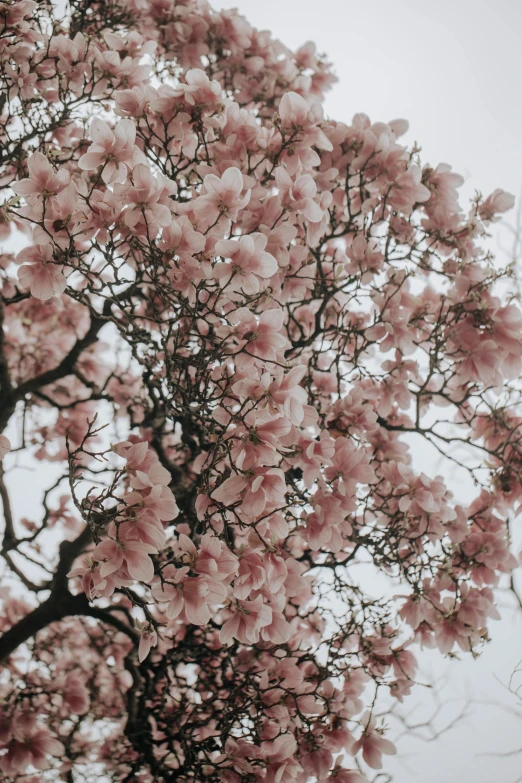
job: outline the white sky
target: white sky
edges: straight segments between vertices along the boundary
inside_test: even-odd
[[[267,29],[293,49],[310,39],[333,61],[339,80],[325,101],[328,116],[348,123],[356,112],[365,112],[373,120],[387,121],[399,117],[410,120],[409,142],[417,141],[423,149],[422,159],[433,165],[445,161],[467,179],[463,191],[469,197],[477,189],[486,194],[499,187],[518,195],[522,186],[522,102],[520,94],[522,70],[522,0],[358,0],[238,0],[234,3],[213,1],[214,8],[236,7],[258,28]],[[492,642],[478,662],[463,656],[462,662],[443,661],[429,652],[423,656],[425,672],[431,667],[439,684],[445,671],[449,679],[442,693],[448,717],[459,709],[453,700],[470,695],[475,701],[465,722],[432,744],[401,740],[402,761],[392,760],[386,764],[397,783],[514,783],[522,778],[522,755],[501,757],[480,754],[505,751],[522,746],[522,709],[519,719],[485,701],[498,701],[515,706],[499,681],[506,683],[522,655],[521,616],[506,608],[502,622],[491,623]],[[418,702],[428,704],[429,692],[420,687],[405,705],[407,713]]]

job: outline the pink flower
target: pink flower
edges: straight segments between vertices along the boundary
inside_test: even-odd
[[[344,700],[343,717],[350,718],[359,713],[363,708],[363,702],[361,696],[369,680],[369,676],[361,669],[356,669],[350,671],[345,677],[343,689]]]
[[[209,621],[213,610],[225,601],[227,593],[222,583],[206,576],[188,577],[189,568],[185,566],[181,568],[167,566],[162,573],[162,583],[154,586],[153,594],[158,602],[169,601],[166,612],[168,618],[172,620],[177,618],[183,610],[186,621],[195,625],[206,625]]]
[[[220,178],[214,174],[207,174],[204,179],[203,193],[194,201],[194,210],[198,219],[209,225],[213,224],[221,214],[233,220],[237,220],[238,212],[250,202],[250,190],[241,198],[241,194],[244,188],[243,181],[243,175],[237,167],[229,167]]]
[[[191,105],[206,105],[212,108],[218,104],[221,100],[222,90],[220,83],[214,80],[211,81],[203,69],[195,68],[187,71],[185,75],[186,85],[182,85],[184,92],[185,101]]]
[[[170,472],[160,464],[159,459],[150,460],[149,455],[154,456],[150,451],[147,454],[147,461],[149,465],[145,462],[140,465],[140,469],[135,469],[135,475],[131,478],[130,483],[134,490],[147,490],[159,485],[167,488],[172,478]]]
[[[135,145],[136,127],[133,121],[125,119],[119,121],[112,131],[102,119],[94,118],[90,127],[90,135],[94,142],[89,148],[88,152],[81,156],[78,164],[81,169],[89,171],[98,168],[102,163],[104,167],[101,176],[106,185],[116,182],[123,183],[127,176],[127,171],[138,163],[145,163],[145,158],[142,152]]]
[[[264,251],[267,241],[267,237],[259,232],[254,234],[242,236],[239,241],[231,240],[221,240],[216,243],[215,250],[216,254],[231,260],[230,264],[220,262],[215,265],[214,272],[223,287],[233,290],[241,290],[246,296],[258,293],[261,287],[260,280],[265,280],[275,274],[278,269],[278,264],[274,257]]]
[[[238,565],[238,559],[222,541],[208,532],[202,537],[195,564],[195,569],[198,573],[207,575],[219,581],[229,581],[231,575],[237,571]]]
[[[317,192],[317,187],[312,177],[308,174],[304,174],[297,177],[294,181],[284,168],[278,167],[275,172],[275,180],[280,193],[282,203],[289,206],[292,210],[298,213],[303,214],[306,219],[313,223],[321,222],[323,216],[323,212],[320,206],[315,202],[314,198]]]
[[[148,624],[145,624],[142,628],[141,624],[137,627],[140,632],[140,638],[138,650],[138,657],[140,664],[148,656],[152,647],[156,646],[158,640],[156,631]]]
[[[341,489],[342,493],[345,494],[350,492],[349,486],[358,483],[367,484],[375,480],[375,474],[373,469],[370,465],[368,455],[364,449],[356,447],[353,441],[346,438],[338,438],[335,442],[335,453],[332,459],[332,466],[325,469],[325,477],[330,481],[340,478],[346,487]]]
[[[362,749],[364,761],[373,769],[382,769],[382,755],[396,755],[396,749],[392,742],[385,739],[382,735],[382,731],[376,728],[375,718],[369,719],[369,713],[365,713],[362,718],[362,722],[366,724],[360,739],[355,742],[352,751],[354,755]]]
[[[415,631],[423,621],[433,622],[435,618],[435,610],[429,602],[423,598],[418,596],[412,596],[407,598],[399,613],[399,614]]]
[[[160,227],[168,226],[171,222],[173,217],[168,205],[170,201],[169,196],[176,191],[176,184],[161,174],[153,175],[147,165],[139,163],[132,169],[131,184],[117,185],[115,191],[122,199],[126,206],[123,216],[125,225],[142,233],[155,237]]]
[[[417,166],[413,165],[397,177],[389,197],[390,204],[396,209],[408,213],[412,211],[416,203],[422,203],[428,201],[431,196],[430,190],[421,183],[422,173],[421,169]]]
[[[113,594],[115,589],[123,585],[131,587],[132,581],[128,575],[124,576],[116,569],[112,574],[102,577],[100,573],[100,564],[90,557],[86,557],[83,565],[73,569],[67,574],[68,578],[80,577],[82,581],[82,588],[89,600],[92,600],[97,597],[109,597]]]
[[[285,93],[282,97],[279,106],[279,115],[281,119],[282,126],[290,128],[293,127],[301,128],[309,123],[310,120],[311,108],[308,102],[302,96],[295,92],[291,91]]]
[[[273,508],[284,505],[286,488],[284,474],[280,469],[272,468],[260,468],[253,476],[234,476],[227,479],[212,493],[211,497],[224,505],[232,505],[242,496],[241,510],[252,518],[262,515],[267,507]]]
[[[51,197],[47,202],[44,220],[44,228],[37,226],[34,231],[34,238],[36,243],[40,242],[44,244],[51,240],[65,250],[69,247],[71,236],[75,236],[77,221],[85,216],[77,209],[78,203],[78,190],[72,181],[56,196]]]
[[[160,550],[165,546],[165,534],[162,523],[156,513],[149,509],[137,509],[133,507],[129,511],[129,519],[120,523],[119,526],[120,536],[124,539],[136,539],[145,543],[153,546]],[[122,516],[126,514],[126,509],[122,509]]]
[[[279,460],[279,454],[277,450],[279,445],[279,438],[289,433],[292,424],[282,417],[277,417],[270,421],[253,424],[248,421],[249,427],[232,448],[231,455],[237,467],[241,470],[248,470],[257,465],[275,465]]]
[[[444,163],[440,163],[435,170],[429,169],[429,176],[425,179],[425,183],[429,188],[431,192],[431,196],[425,207],[427,212],[443,203],[446,210],[450,213],[459,213],[458,193],[457,190],[464,182],[464,178],[460,175],[451,171],[451,166]]]
[[[2,33],[10,28],[14,31],[19,32],[26,32],[29,28],[29,24],[23,21],[25,16],[30,16],[37,7],[35,0],[19,0],[14,4],[5,5],[4,15],[3,15],[0,29]]]
[[[169,488],[161,484],[157,484],[145,495],[143,495],[143,506],[156,513],[160,520],[165,522],[169,522],[177,518],[179,510],[173,494]]]
[[[230,644],[234,638],[244,644],[254,644],[258,642],[261,629],[271,624],[272,620],[272,611],[270,607],[263,603],[262,595],[258,595],[254,601],[238,601],[235,610],[230,618],[225,622],[220,631],[219,638],[222,644]]]
[[[126,460],[128,469],[132,471],[139,469],[147,471],[147,466],[154,462],[154,453],[149,449],[149,445],[147,441],[142,441],[135,443],[128,441],[123,441],[111,446],[114,452]]]
[[[277,611],[271,606],[272,615],[271,622],[264,626],[261,630],[261,638],[266,641],[270,641],[274,644],[284,644],[289,641],[291,634],[291,627],[282,611]]]
[[[204,235],[195,231],[188,217],[182,215],[165,227],[162,232],[162,238],[159,244],[164,251],[169,251],[169,256],[174,254],[178,256],[182,259],[192,258],[192,256],[201,252],[205,249],[206,241]]]
[[[84,219],[80,217],[77,228],[78,232],[76,238],[82,240],[87,240],[96,237],[100,244],[106,244],[112,227],[119,223],[123,208],[123,204],[117,194],[107,189],[103,191],[94,188],[90,197],[90,209]]]
[[[247,599],[252,591],[258,589],[264,584],[266,577],[266,572],[262,558],[257,552],[245,550],[241,555],[239,561],[239,571],[238,575],[234,580],[233,592],[235,597],[239,599]]]
[[[136,540],[115,541],[110,539],[105,539],[95,547],[92,553],[93,560],[103,561],[100,570],[100,574],[102,578],[112,574],[124,566],[132,578],[147,583],[151,581],[154,575],[154,564],[148,555],[158,553],[156,547]]]
[[[44,154],[36,152],[27,160],[27,165],[29,172],[29,177],[14,183],[12,187],[16,193],[23,196],[46,195],[53,195],[60,192],[69,182],[70,179],[68,171],[62,168],[57,174]]]
[[[257,320],[254,314],[245,307],[241,307],[234,312],[230,319],[234,327],[219,327],[215,332],[221,337],[232,336],[245,347],[248,354],[262,359],[276,361],[277,353],[287,345],[287,339],[281,332],[285,315],[281,309],[265,310]]]
[[[514,196],[500,189],[496,189],[493,193],[489,195],[479,207],[479,214],[482,220],[486,222],[493,222],[499,219],[499,214],[508,211],[513,208],[515,201]]]
[[[11,723],[10,733],[11,738],[7,747],[7,753],[0,757],[0,769],[10,777],[16,777],[25,771],[27,767],[32,766],[39,770],[44,770],[49,766],[47,756],[62,757],[65,753],[65,749],[61,742],[51,735],[48,728],[37,723],[36,714],[32,714],[25,711],[20,711],[15,714]]]
[[[35,84],[38,80],[38,74],[31,71],[29,63],[24,63],[11,69],[8,66],[7,73],[9,77],[10,85],[10,93],[13,97],[19,94],[26,100],[33,98],[35,94]]]
[[[76,671],[72,671],[67,674],[64,683],[62,687],[64,704],[69,708],[71,712],[77,715],[83,715],[88,712],[90,705],[90,701],[89,692],[85,685],[83,677]]]
[[[303,769],[297,759],[298,753],[298,747],[295,739],[291,734],[285,733],[273,740],[263,742],[261,746],[263,755],[267,760],[266,783],[293,783],[298,780],[302,779]]]
[[[34,297],[46,301],[54,296],[58,296],[65,290],[67,283],[64,273],[53,263],[53,253],[52,244],[45,245],[34,245],[24,249],[18,254],[16,261],[23,264],[18,270],[18,276],[22,287],[29,290]]]
[[[120,543],[109,539],[105,539],[96,546],[92,553],[93,560],[101,562],[100,574],[102,578],[113,573],[119,569],[123,564],[124,559],[123,554],[123,548]]]
[[[298,425],[302,423],[304,415],[304,405],[307,400],[307,393],[299,384],[308,369],[303,365],[298,365],[286,373],[280,372],[278,377],[270,384],[268,391],[271,400],[278,405],[283,415],[289,419],[293,424]]]
[[[450,336],[450,343],[458,353],[457,356],[463,356],[462,360],[457,364],[459,377],[464,381],[471,380],[479,380],[484,384],[488,385],[496,383],[502,383],[502,377],[500,370],[504,356],[501,345],[494,339],[492,334],[476,328],[472,318],[468,318],[456,325]]]
[[[131,577],[139,581],[150,582],[154,575],[154,565],[149,555],[156,554],[158,550],[153,546],[139,541],[125,540],[124,545],[124,556],[126,567]]]
[[[313,484],[319,476],[323,465],[328,465],[335,452],[335,442],[323,431],[318,441],[310,436],[300,435],[294,448],[297,453],[297,457],[287,457],[286,459],[289,464],[299,466],[303,472],[303,480],[307,488],[311,488]]]
[[[291,91],[284,94],[281,99],[278,110],[282,127],[302,132],[306,145],[313,146],[326,151],[331,151],[333,146],[330,140],[320,128],[318,124],[322,121],[323,117],[322,107],[316,103],[311,106],[303,96]]]

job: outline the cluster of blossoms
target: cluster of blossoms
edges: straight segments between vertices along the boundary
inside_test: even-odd
[[[59,477],[44,493],[40,517],[17,519],[9,504],[9,469],[0,476],[0,492],[6,521],[2,555],[14,589],[2,595],[0,654],[8,675],[1,680],[0,769],[8,781],[54,780],[197,781],[212,783],[364,783],[395,749],[376,717],[381,698],[405,699],[415,682],[418,647],[479,652],[496,611],[493,588],[515,567],[506,519],[522,505],[522,419],[517,412],[522,354],[522,313],[503,293],[505,274],[482,247],[488,226],[513,204],[503,190],[474,200],[466,213],[458,202],[462,178],[445,165],[423,167],[417,153],[400,143],[407,122],[374,122],[360,113],[348,124],[324,118],[320,99],[335,79],[311,43],[293,53],[233,11],[214,12],[205,0],[71,0],[68,18],[57,19],[50,2],[0,0],[1,136],[2,146],[0,236],[26,245],[1,255],[0,420],[12,440],[0,434],[0,457],[8,468],[25,455],[60,468]],[[414,436],[472,475],[478,490],[470,503],[456,502],[444,478],[419,472],[410,445]],[[366,591],[354,566],[362,562],[387,576],[400,595],[385,600]]]

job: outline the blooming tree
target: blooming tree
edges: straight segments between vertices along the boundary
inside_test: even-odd
[[[522,316],[484,239],[491,223],[513,203],[500,189],[462,212],[456,192],[463,180],[446,165],[422,166],[418,150],[400,144],[406,121],[376,122],[359,113],[349,125],[324,118],[320,102],[334,77],[311,43],[294,53],[232,11],[216,12],[203,0],[71,0],[66,15],[46,0],[0,0],[2,236],[1,263],[0,419],[1,495],[4,513],[1,660],[0,767],[4,781],[176,781],[364,783],[395,749],[377,715],[383,699],[405,699],[414,684],[419,648],[476,654],[487,639],[488,618],[497,616],[493,588],[515,565],[506,524],[522,502],[518,375],[522,365]],[[417,464],[415,442],[427,444],[474,479],[475,495],[469,505],[458,504],[441,476],[426,476]],[[30,520],[17,513],[12,483],[17,467],[35,465],[47,486]],[[394,589],[380,595],[376,575],[382,573]]]

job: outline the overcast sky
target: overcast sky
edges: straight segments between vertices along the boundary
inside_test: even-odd
[[[522,1],[516,0],[361,0],[237,0],[233,2],[213,2],[214,8],[237,7],[258,28],[269,29],[292,49],[311,39],[333,61],[339,80],[326,99],[325,109],[329,117],[348,123],[356,112],[366,112],[374,122],[402,117],[410,121],[409,142],[417,141],[423,149],[422,159],[433,165],[445,161],[467,179],[463,191],[469,196],[479,189],[484,195],[499,187],[518,195],[522,185],[522,102],[521,93],[522,59]],[[464,723],[431,745],[401,740],[400,749],[404,760],[387,764],[397,783],[514,783],[522,778],[522,755],[501,757],[482,754],[522,747],[522,709],[520,719],[484,701],[502,701],[507,707],[515,705],[503,687],[522,655],[521,616],[506,608],[502,622],[491,623],[492,642],[479,661],[443,662],[431,654],[423,654],[425,673],[431,668],[439,686],[445,670],[450,678],[442,693],[447,717],[458,711],[458,700],[470,695],[475,701]],[[405,708],[407,712],[416,703],[429,704],[429,690],[419,688]]]

